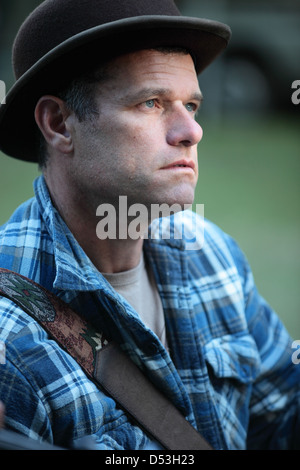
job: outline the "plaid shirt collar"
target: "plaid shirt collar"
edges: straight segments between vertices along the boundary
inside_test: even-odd
[[[96,291],[100,289],[110,290],[109,284],[96,268],[81,247],[56,209],[53,205],[44,177],[42,176],[35,180],[34,185],[35,194],[40,213],[45,225],[53,240],[53,250],[55,262],[56,274],[53,285],[54,289],[63,290],[90,291]],[[149,228],[149,237],[145,241],[144,246],[145,252],[154,252],[164,250],[168,246],[184,256],[184,241],[171,236],[166,240],[165,233],[166,227],[163,219],[156,219]]]

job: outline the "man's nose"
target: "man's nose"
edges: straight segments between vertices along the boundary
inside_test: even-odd
[[[173,115],[169,124],[167,135],[167,141],[169,145],[178,146],[190,147],[196,145],[201,141],[203,134],[202,128],[195,119],[194,116],[188,110],[184,108]]]

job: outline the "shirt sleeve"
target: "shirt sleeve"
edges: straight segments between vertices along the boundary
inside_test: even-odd
[[[7,358],[5,364],[1,364],[1,373],[0,396],[6,407],[5,414],[5,427],[6,429],[15,431],[33,439],[41,441],[52,442],[52,436],[50,423],[44,406],[37,394],[21,371]]]
[[[8,299],[2,298],[0,302],[0,340],[5,346],[5,353],[0,364],[0,399],[5,405],[5,428],[38,441],[70,449],[77,440],[88,436],[92,437],[96,450],[105,450],[143,449],[147,436],[136,426],[132,426],[126,415],[111,398],[107,396],[90,381],[73,358],[58,346],[36,322]]]
[[[295,363],[292,359],[293,355],[292,339],[278,316],[259,293],[255,285],[252,273],[245,257],[234,241],[230,240],[231,252],[233,253],[243,283],[245,296],[245,311],[249,332],[256,344],[260,357],[261,362],[260,371],[253,385],[250,406],[250,418],[248,432],[248,449],[300,449],[300,364]]]
[[[6,410],[5,421],[6,428],[20,433],[33,439],[67,447],[72,441],[84,436],[93,434],[102,425],[103,410],[98,390],[87,378],[75,361],[52,340],[48,336],[46,332],[31,318],[12,302],[2,298],[0,302],[1,317],[0,324],[0,339],[5,345],[5,357],[0,366],[0,399],[5,405]]]

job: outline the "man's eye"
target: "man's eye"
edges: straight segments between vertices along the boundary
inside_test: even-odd
[[[145,103],[146,107],[151,109],[152,108],[156,107],[155,106],[155,100],[153,99],[149,99],[151,100],[147,100]]]
[[[197,105],[194,103],[187,103],[185,106],[188,111],[191,112],[196,112],[197,110]]]

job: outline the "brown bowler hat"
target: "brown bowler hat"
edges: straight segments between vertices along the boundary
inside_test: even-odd
[[[162,46],[174,46],[183,47],[190,51],[198,73],[208,66],[225,48],[230,38],[231,32],[228,26],[221,23],[204,19],[183,17],[172,0],[46,0],[25,20],[16,37],[13,49],[13,64],[16,82],[6,97],[6,103],[0,106],[0,150],[13,157],[28,161],[37,161],[34,142],[35,142],[36,124],[34,118],[34,109],[39,98],[44,94],[54,93],[61,89],[73,78],[83,73],[89,68],[115,56],[131,51]]]

